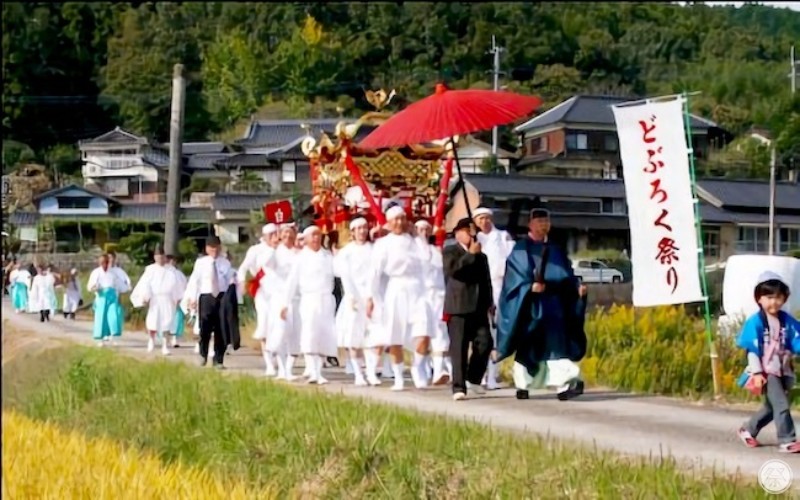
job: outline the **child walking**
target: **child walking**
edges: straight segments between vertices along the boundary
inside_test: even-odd
[[[754,448],[760,446],[756,438],[761,430],[771,422],[775,422],[780,453],[800,453],[800,444],[797,440],[793,421],[790,411],[789,392],[795,382],[792,360],[793,355],[800,353],[800,322],[781,309],[790,295],[789,288],[776,273],[766,272],[760,276],[753,296],[761,309],[745,321],[737,345],[746,350],[748,363],[746,373],[752,386],[761,390],[765,397],[764,406],[737,432],[740,439],[749,447]]]

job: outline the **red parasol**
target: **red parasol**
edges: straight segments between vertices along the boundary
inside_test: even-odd
[[[358,146],[365,149],[374,149],[404,146],[410,144],[419,144],[490,129],[496,126],[507,124],[530,114],[538,108],[542,102],[538,97],[528,96],[502,91],[476,90],[448,90],[444,84],[437,84],[435,94],[414,103],[390,118],[370,134]]]
[[[364,149],[375,149],[418,144],[449,138],[453,145],[453,151],[459,177],[464,181],[453,137],[459,135],[473,133],[509,123],[533,113],[543,102],[538,97],[526,96],[514,93],[483,90],[448,90],[444,84],[437,84],[433,95],[414,103],[390,118],[364,139],[358,146]],[[467,200],[466,185],[461,182],[463,197]],[[467,203],[467,215],[472,218],[471,209]]]

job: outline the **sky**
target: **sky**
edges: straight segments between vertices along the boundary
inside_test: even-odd
[[[800,2],[780,2],[776,1],[772,2],[768,1],[758,2],[766,6],[782,8],[788,8],[795,11],[800,11]],[[746,2],[703,2],[710,5],[728,5],[741,6]],[[682,4],[686,2],[677,2]]]

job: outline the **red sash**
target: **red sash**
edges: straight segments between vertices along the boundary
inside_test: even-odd
[[[251,280],[247,284],[247,291],[249,295],[253,298],[255,298],[259,288],[260,284],[260,280],[264,277],[265,273],[262,267]]]

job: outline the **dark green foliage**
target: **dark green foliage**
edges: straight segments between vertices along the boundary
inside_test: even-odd
[[[381,87],[398,90],[394,106],[428,95],[438,80],[459,88],[488,85],[492,58],[487,52],[494,34],[505,49],[501,68],[512,76],[502,82],[512,89],[541,95],[548,107],[575,93],[642,94],[653,95],[691,90],[703,91],[693,102],[693,110],[714,120],[734,133],[744,133],[751,125],[768,126],[778,139],[781,164],[788,165],[800,155],[797,99],[792,106],[788,77],[789,46],[800,41],[800,12],[750,5],[741,8],[632,3],[282,3],[41,3],[4,3],[3,8],[4,135],[39,150],[100,134],[116,124],[163,141],[167,139],[172,65],[183,62],[187,78],[186,140],[203,140],[215,132],[228,131],[260,109],[282,103],[284,113],[298,117],[334,113],[332,102],[353,103],[366,110],[362,89]]]

